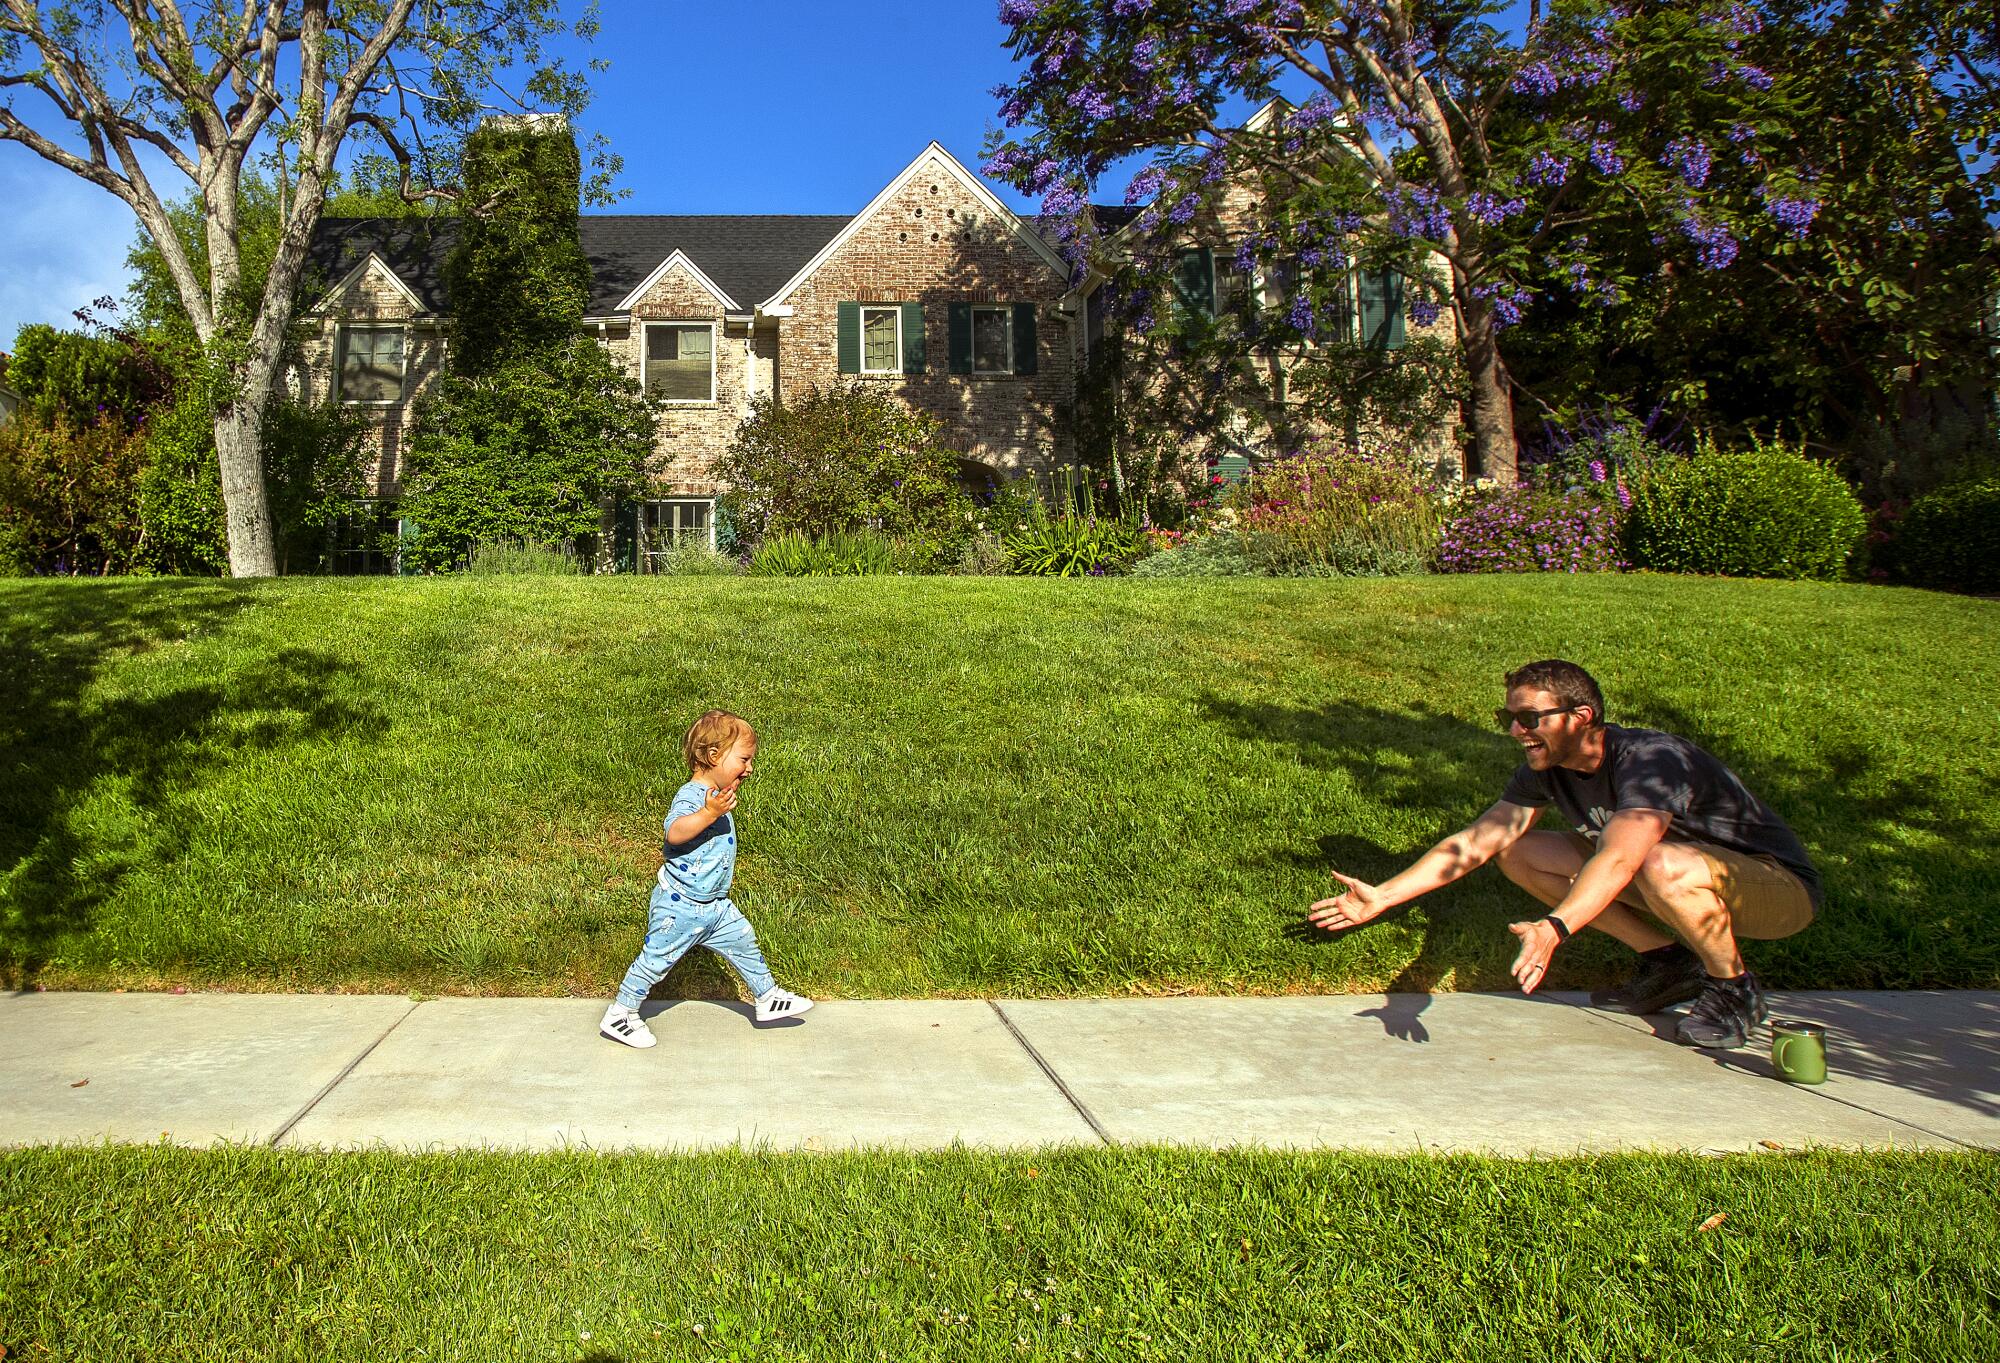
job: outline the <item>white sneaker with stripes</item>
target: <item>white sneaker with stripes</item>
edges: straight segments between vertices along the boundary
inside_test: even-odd
[[[608,1007],[600,1023],[600,1035],[630,1047],[642,1049],[653,1047],[658,1042],[638,1012],[613,1001]]]
[[[775,986],[755,1001],[755,1020],[760,1023],[800,1016],[814,1006],[812,1000]]]

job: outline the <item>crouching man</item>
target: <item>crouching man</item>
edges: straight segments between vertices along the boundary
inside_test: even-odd
[[[1542,985],[1554,952],[1576,932],[1592,927],[1638,952],[1637,968],[1625,983],[1591,996],[1594,1004],[1645,1015],[1693,999],[1675,1034],[1681,1044],[1718,1049],[1740,1048],[1768,1013],[1760,988],[1738,952],[1738,938],[1778,940],[1809,925],[1822,898],[1819,877],[1793,831],[1723,763],[1690,741],[1664,732],[1606,724],[1603,696],[1593,677],[1572,662],[1549,660],[1530,664],[1506,676],[1506,704],[1495,717],[1523,750],[1524,760],[1493,807],[1378,887],[1334,872],[1346,893],[1312,904],[1308,921],[1328,930],[1357,926],[1497,859],[1502,873],[1552,910],[1542,919],[1509,925],[1521,944],[1511,971],[1525,993]],[[1532,830],[1542,808],[1553,803],[1570,828]]]

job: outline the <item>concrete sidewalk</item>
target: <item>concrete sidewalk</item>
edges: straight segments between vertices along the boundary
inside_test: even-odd
[[[1654,1033],[1654,1021],[1590,1010],[1579,996],[1439,995],[1047,1000],[827,1001],[796,1022],[759,1029],[743,1005],[688,1001],[648,1005],[659,1046],[635,1052],[596,1036],[602,1000],[26,993],[0,997],[0,1144],[115,1141],[235,1142],[297,1147],[690,1149],[753,1144],[785,1149],[1155,1143],[1551,1154],[1630,1149],[1721,1151],[1795,1146],[2000,1148],[2000,992],[1775,994],[1773,1016],[1826,1023],[1832,1080],[1800,1088],[1770,1078],[1767,1043],[1734,1053],[1691,1052]]]

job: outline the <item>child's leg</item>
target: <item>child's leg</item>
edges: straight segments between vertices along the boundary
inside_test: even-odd
[[[626,973],[617,996],[617,1004],[636,1010],[644,1001],[652,987],[660,981],[695,942],[701,925],[682,905],[671,901],[668,892],[656,886],[649,904],[648,929],[643,946]]]
[[[723,957],[739,974],[754,998],[762,998],[776,987],[757,942],[753,928],[730,899],[718,903],[713,926],[700,943]]]

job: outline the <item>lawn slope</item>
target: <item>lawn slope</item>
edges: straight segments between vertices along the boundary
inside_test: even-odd
[[[1339,942],[1299,930],[1331,867],[1379,878],[1493,800],[1516,759],[1490,720],[1504,669],[1535,657],[1570,656],[1601,677],[1614,721],[1674,728],[1722,755],[1795,825],[1826,874],[1827,912],[1799,938],[1750,948],[1752,963],[1777,986],[1991,986],[2000,981],[2000,610],[1994,603],[1880,588],[1664,578],[1546,576],[1385,581],[555,580],[0,583],[0,970],[11,984],[607,993],[636,946],[685,725],[710,705],[751,715],[765,741],[739,811],[744,850],[737,888],[782,981],[820,996],[1502,988],[1511,921],[1532,907],[1491,869]],[[1556,987],[1596,983],[1615,956],[1589,937],[1560,954]],[[733,987],[718,964],[698,955],[667,981],[668,993],[713,994]]]

